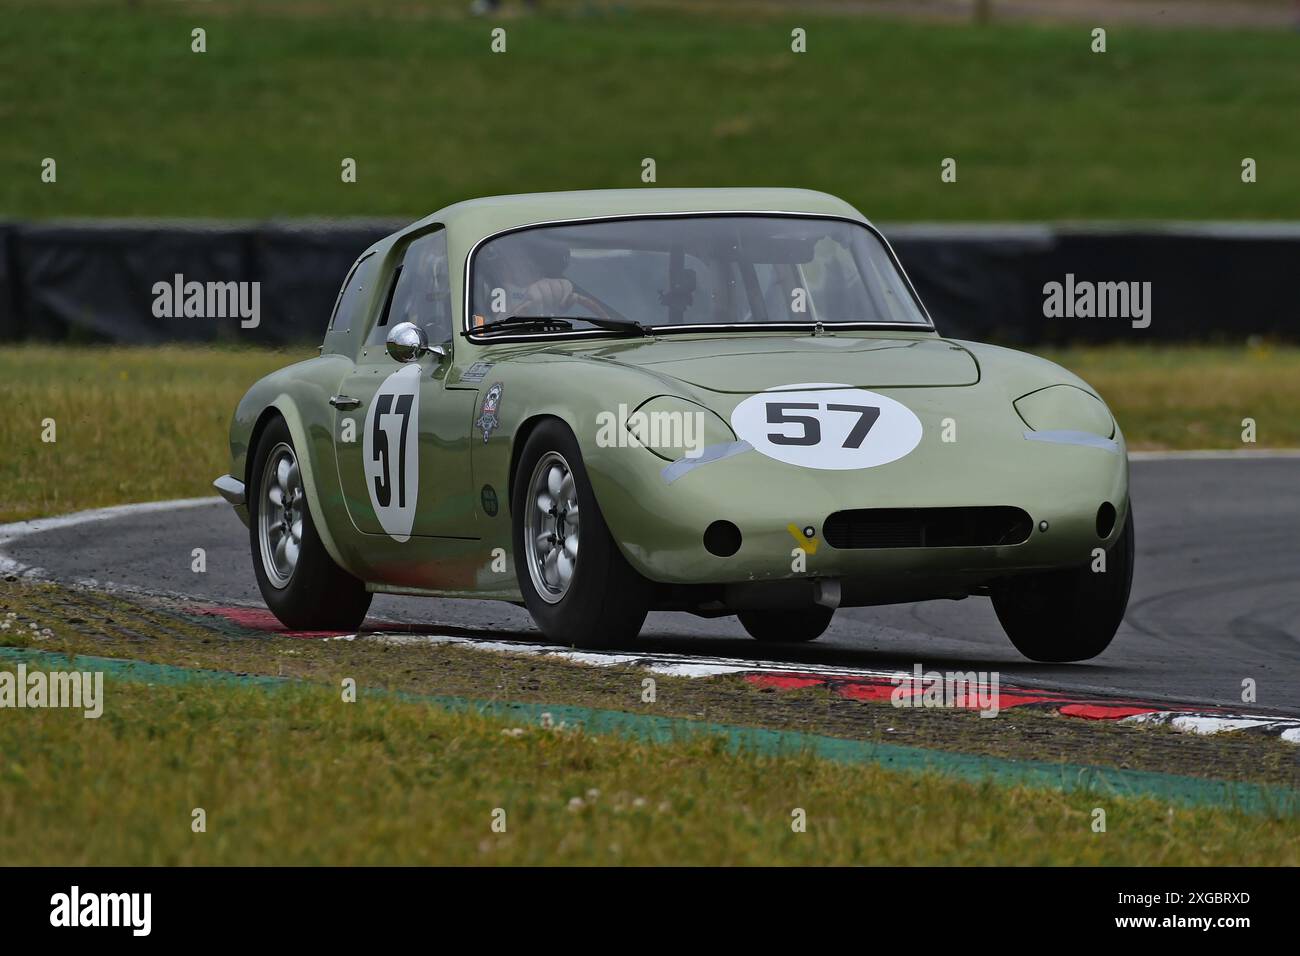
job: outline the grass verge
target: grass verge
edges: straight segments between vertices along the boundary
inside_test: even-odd
[[[978,863],[1017,858],[1023,863],[1228,863],[1254,860],[1265,847],[1280,863],[1298,859],[1294,826],[1209,812],[1168,810],[1148,801],[1125,801],[1111,810],[1108,837],[1089,833],[1089,801],[904,776],[805,758],[729,754],[711,740],[658,745],[530,728],[513,737],[499,721],[389,700],[343,705],[332,693],[313,689],[273,695],[254,689],[156,688],[110,683],[111,713],[93,723],[63,711],[33,711],[0,724],[0,751],[19,755],[0,770],[0,854],[8,863],[114,864],[743,863]],[[810,814],[808,833],[793,833],[789,821],[796,806]],[[207,813],[207,832],[190,831],[195,806]],[[491,830],[496,811],[504,812],[506,833]]]
[[[351,704],[324,687],[157,686],[110,679],[102,718],[89,720],[72,710],[25,710],[0,723],[0,857],[13,864],[623,864],[920,864],[1219,865],[1300,862],[1300,825],[1295,818],[1252,816],[1209,808],[1178,808],[1157,800],[969,783],[934,774],[900,773],[793,753],[774,755],[731,749],[721,737],[692,737],[656,743],[498,718],[365,694]],[[1105,809],[1105,832],[1092,829],[1096,807]],[[195,833],[195,811],[202,809],[203,830]]]
[[[0,488],[0,523],[128,502],[189,497],[211,493],[210,481],[228,469],[228,425],[233,409],[246,389],[263,374],[312,354],[309,350],[291,352],[183,346],[81,348],[72,362],[65,347],[0,346],[0,401],[10,412],[0,419]],[[1047,356],[1086,377],[1110,403],[1132,448],[1300,447],[1300,419],[1292,413],[1300,404],[1300,348],[1257,348],[1197,347],[1159,348],[1104,347],[1057,350]],[[1241,443],[1242,420],[1248,416],[1257,422],[1258,444]],[[56,442],[42,441],[46,419],[54,419]]]
[[[986,720],[969,711],[893,708],[885,703],[848,699],[821,689],[781,692],[760,688],[739,677],[695,679],[655,675],[655,700],[644,700],[646,671],[631,664],[597,668],[555,659],[496,653],[461,646],[400,643],[400,635],[365,635],[353,641],[305,640],[242,627],[187,603],[163,598],[130,597],[24,581],[0,581],[0,642],[52,653],[141,660],[163,665],[293,679],[337,687],[347,677],[362,688],[400,694],[567,706],[659,718],[679,718],[882,745],[1060,765],[1068,764],[1201,777],[1205,779],[1269,785],[1300,790],[1300,769],[1293,744],[1248,734],[1188,735],[1167,730],[1061,717],[1051,712],[1020,708]]]
[[[74,358],[65,346],[0,346],[0,401],[11,411],[0,419],[0,490],[0,522],[130,502],[212,495],[211,480],[229,470],[229,422],[239,399],[259,377],[311,354],[311,349],[298,352],[189,346],[79,348]],[[47,421],[53,419],[54,431],[49,436]]]

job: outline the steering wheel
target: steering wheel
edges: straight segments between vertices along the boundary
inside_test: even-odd
[[[576,287],[572,297],[572,301],[594,313],[598,317],[607,320],[612,319],[609,308],[603,303],[591,294],[578,291]]]
[[[544,278],[531,283],[526,291],[526,301],[517,309],[517,314],[525,315],[540,308],[549,313],[563,314],[571,303],[587,309],[597,317],[608,320],[616,317],[616,311],[588,292],[579,287],[569,279],[558,279]],[[568,286],[567,293],[560,301],[556,286],[562,283]],[[547,308],[548,300],[553,300],[551,306]]]

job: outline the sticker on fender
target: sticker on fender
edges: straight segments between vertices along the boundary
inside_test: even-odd
[[[420,366],[413,364],[404,367],[388,376],[379,387],[367,413],[364,429],[363,459],[367,490],[378,521],[384,532],[399,542],[408,541],[414,522],[419,482],[418,426]]]
[[[775,387],[745,399],[732,411],[731,424],[738,438],[750,443],[761,454],[786,463],[809,468],[829,470],[849,470],[876,467],[904,457],[919,445],[923,430],[919,418],[902,403],[878,393],[842,385],[807,383]]]

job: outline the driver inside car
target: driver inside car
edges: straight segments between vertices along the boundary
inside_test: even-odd
[[[492,320],[515,315],[550,316],[563,317],[579,306],[575,303],[576,287],[570,279],[562,277],[569,264],[568,247],[545,245],[524,240],[508,251],[499,253],[485,263],[484,287],[493,312]]]

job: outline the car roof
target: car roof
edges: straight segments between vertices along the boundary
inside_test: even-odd
[[[847,202],[829,194],[812,190],[785,188],[647,188],[615,189],[504,195],[462,201],[443,208],[375,244],[376,251],[435,224],[444,225],[455,238],[455,245],[464,251],[483,238],[518,227],[549,222],[609,217],[683,213],[752,213],[771,212],[833,216],[866,222],[865,217]]]

